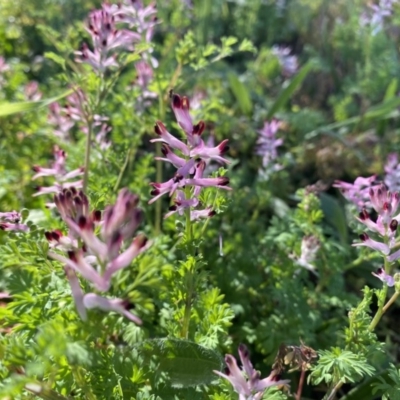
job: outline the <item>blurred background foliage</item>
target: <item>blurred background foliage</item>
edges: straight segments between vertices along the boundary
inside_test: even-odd
[[[207,122],[208,134],[212,134],[217,142],[228,137],[232,164],[229,174],[233,190],[224,213],[213,218],[204,234],[202,248],[209,281],[221,291],[234,313],[228,339],[221,343],[213,342],[220,352],[233,351],[241,341],[250,345],[254,365],[265,373],[273,361],[280,343],[298,344],[300,339],[316,350],[342,344],[347,311],[358,302],[363,285],[379,286],[370,273],[380,265],[378,260],[350,247],[356,228],[351,215],[340,194],[329,187],[336,178],[353,182],[357,176],[382,175],[387,154],[399,151],[399,60],[400,6],[395,2],[392,15],[385,18],[379,29],[363,21],[371,3],[367,0],[166,0],[157,2],[159,24],[153,40],[155,47],[153,55],[159,62],[153,87],[159,98],[143,111],[137,107],[137,88],[130,86],[136,79],[135,68],[126,68],[103,110],[110,118],[112,147],[105,155],[94,155],[89,192],[93,201],[104,204],[114,197],[116,188],[127,186],[141,196],[148,232],[156,232],[154,206],[147,205],[150,181],[155,181],[154,146],[149,144],[155,120],[160,119],[169,127],[176,127],[169,108],[168,89],[200,101],[195,113]],[[35,80],[44,100],[68,90],[66,71],[45,53],[55,52],[68,63],[87,36],[82,24],[90,10],[102,6],[100,1],[60,0],[0,0],[0,54],[11,68],[1,73],[1,103],[32,100],[26,93],[26,85]],[[41,197],[33,197],[32,165],[48,165],[54,144],[62,145],[68,153],[71,170],[82,165],[85,137],[76,129],[71,143],[61,143],[52,133],[52,127],[47,121],[48,107],[40,107],[31,112],[11,114],[0,118],[0,211],[29,208],[32,223],[51,226],[54,222]],[[285,140],[279,151],[282,168],[265,181],[260,178],[261,159],[255,153],[257,132],[271,116],[284,122],[278,135]],[[400,307],[394,307],[384,318],[378,332],[379,339],[388,343],[389,357],[377,360],[377,368],[383,370],[389,362],[400,363],[399,337],[394,320],[399,317]],[[306,235],[316,236],[322,245],[315,262],[318,275],[293,263],[293,255],[299,255],[302,238]],[[168,248],[179,233],[179,226],[167,219],[162,226],[163,238],[159,240],[164,266],[176,261],[175,250]],[[154,298],[160,287],[148,288],[147,322],[167,313],[168,295],[162,301]],[[205,49],[211,44],[221,45],[223,36],[238,38],[233,50],[219,59],[204,61]],[[273,46],[288,47],[299,65],[295,72],[287,73]],[[144,337],[165,336],[169,330],[162,323],[149,328]],[[304,390],[304,397],[321,396],[309,388]],[[163,289],[167,293],[173,283],[166,278]],[[254,44],[243,47],[246,51],[237,50],[244,40]],[[0,242],[7,243],[6,234],[0,231]],[[324,190],[312,188],[319,180]],[[5,272],[1,282],[7,287]]]

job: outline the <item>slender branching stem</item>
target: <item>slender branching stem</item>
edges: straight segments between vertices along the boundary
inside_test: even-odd
[[[301,373],[298,388],[296,395],[296,400],[301,400],[301,396],[305,379],[306,372],[305,370],[301,370]]]

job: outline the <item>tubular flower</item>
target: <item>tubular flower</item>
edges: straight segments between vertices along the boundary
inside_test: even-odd
[[[239,347],[239,355],[242,365],[241,369],[238,367],[236,359],[231,355],[227,354],[225,357],[225,362],[227,366],[225,373],[218,371],[213,371],[218,375],[228,380],[232,385],[236,393],[239,393],[239,400],[261,400],[266,389],[272,386],[283,385],[287,386],[289,380],[279,380],[279,377],[273,370],[268,377],[260,380],[260,373],[254,369],[249,358],[249,353],[245,345],[241,344]]]
[[[272,172],[279,171],[284,167],[276,163],[278,156],[277,148],[283,144],[283,139],[276,139],[276,134],[281,126],[281,122],[277,120],[273,120],[270,122],[265,122],[263,128],[258,131],[259,135],[257,142],[256,153],[262,157],[262,164],[263,168],[260,172],[261,176],[266,180]]]
[[[72,187],[55,196],[55,203],[63,219],[69,228],[68,236],[64,236],[60,231],[46,232],[46,236],[52,248],[66,252],[66,254],[50,251],[49,256],[65,265],[66,274],[71,286],[72,293],[79,313],[83,319],[86,318],[86,309],[96,307],[104,310],[120,312],[135,322],[141,321],[126,310],[129,304],[119,299],[110,300],[94,294],[83,294],[78,281],[79,275],[90,283],[99,291],[106,292],[110,289],[112,276],[118,271],[127,267],[131,264],[132,260],[149,247],[146,237],[139,235],[133,238],[135,232],[142,220],[142,212],[137,207],[139,198],[126,189],[122,189],[119,193],[115,204],[107,207],[103,214],[98,210],[90,211],[88,198],[81,192]],[[95,231],[96,226],[100,227],[99,235]]]
[[[71,182],[68,181],[84,174],[84,169],[83,167],[67,172],[65,164],[67,155],[64,150],[61,149],[56,145],[53,152],[55,160],[50,168],[46,168],[35,165],[31,168],[37,173],[32,177],[32,181],[42,177],[54,177],[55,181],[53,185],[48,187],[38,187],[34,197],[43,194],[58,193],[65,189],[73,187],[81,188],[83,183],[82,180]]]
[[[353,184],[342,181],[337,180],[332,186],[338,188],[346,199],[357,206],[360,211],[365,208],[371,208],[370,197],[369,192],[371,188],[375,189],[380,186],[376,184],[376,177],[377,176],[373,175],[367,178],[359,177],[355,180]]]
[[[20,213],[15,211],[10,211],[12,212],[0,212],[0,229],[6,231],[18,231],[25,232],[29,231],[29,227],[26,225],[21,223],[22,217]]]
[[[272,46],[272,52],[278,59],[280,65],[282,69],[282,72],[285,77],[289,77],[293,75],[297,72],[298,68],[298,60],[296,56],[290,54],[292,50],[288,47],[280,46]]]
[[[162,152],[164,156],[155,158],[172,164],[177,170],[172,178],[163,183],[150,183],[153,188],[151,192],[153,197],[148,203],[152,203],[165,194],[173,198],[173,205],[165,218],[177,212],[182,215],[187,208],[191,209],[191,219],[213,216],[214,212],[209,207],[201,212],[193,209],[200,205],[199,196],[203,187],[216,187],[221,189],[230,190],[228,177],[223,176],[211,178],[204,176],[206,164],[212,160],[223,163],[230,163],[222,156],[229,150],[226,139],[217,146],[210,147],[203,141],[202,136],[206,124],[202,121],[196,124],[193,123],[190,113],[190,104],[188,98],[172,94],[172,109],[179,125],[185,133],[186,140],[182,141],[167,131],[163,123],[158,121],[155,126],[155,132],[158,137],[150,142],[163,142]],[[190,195],[182,188],[191,187]]]

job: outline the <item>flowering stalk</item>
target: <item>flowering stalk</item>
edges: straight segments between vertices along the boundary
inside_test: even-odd
[[[55,196],[55,203],[62,218],[69,228],[68,236],[57,230],[45,233],[51,248],[58,249],[67,254],[67,256],[53,251],[48,252],[50,257],[64,264],[65,273],[70,284],[73,297],[79,314],[83,320],[87,319],[86,310],[97,307],[105,311],[114,311],[124,315],[137,324],[141,323],[140,319],[128,311],[129,303],[123,299],[111,299],[105,298],[95,293],[84,293],[81,288],[78,277],[80,276],[90,283],[95,289],[101,292],[108,292],[111,286],[111,279],[114,274],[130,265],[133,259],[149,247],[146,236],[140,235],[131,240],[142,218],[142,212],[137,208],[138,198],[124,188],[120,191],[115,205],[108,206],[103,214],[97,210],[90,212],[88,199],[82,191],[72,188],[64,190],[59,194]],[[96,236],[96,227],[100,227],[100,236]],[[125,241],[132,242],[123,250]]]
[[[230,190],[228,186],[229,180],[226,176],[214,177],[206,177],[206,164],[212,160],[224,163],[229,162],[222,156],[228,151],[227,140],[222,141],[218,146],[209,146],[203,141],[202,136],[206,125],[202,120],[195,125],[189,112],[190,106],[188,98],[173,94],[171,105],[178,124],[184,132],[186,140],[184,142],[169,133],[163,123],[158,121],[155,126],[155,132],[159,137],[151,141],[163,143],[162,151],[163,157],[157,156],[157,160],[172,164],[176,169],[174,176],[165,182],[161,183],[151,182],[153,198],[148,203],[152,203],[164,195],[168,193],[174,203],[165,216],[165,219],[176,213],[185,217],[186,224],[185,228],[186,236],[190,256],[194,258],[193,233],[193,221],[203,218],[208,218],[214,215],[215,211],[209,206],[201,210],[200,194],[204,187],[213,187]],[[184,312],[181,332],[181,336],[187,338],[189,334],[190,320],[192,304],[195,294],[195,284],[194,279],[196,264],[192,263],[185,276],[186,288]]]

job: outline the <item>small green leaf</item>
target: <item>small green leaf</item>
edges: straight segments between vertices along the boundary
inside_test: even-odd
[[[232,71],[228,75],[229,84],[239,104],[241,111],[246,114],[250,114],[253,107],[251,99],[248,91],[246,87],[238,78]]]
[[[53,61],[57,64],[61,66],[64,71],[65,69],[65,59],[61,56],[53,52],[45,52],[44,55],[44,57]]]
[[[70,89],[59,95],[55,97],[43,100],[37,101],[18,102],[12,103],[0,103],[0,117],[14,114],[23,112],[32,111],[39,108],[47,106],[52,103],[58,100],[67,96],[74,91]]]

